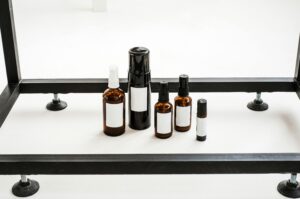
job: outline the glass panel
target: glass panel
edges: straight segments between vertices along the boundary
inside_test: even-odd
[[[230,0],[226,1],[210,0],[107,0],[107,10],[103,12],[93,12],[92,5],[92,0],[14,0],[14,8],[23,77],[28,78],[91,77],[107,77],[107,66],[113,64],[119,65],[121,77],[126,77],[128,66],[128,49],[135,46],[144,46],[149,48],[151,52],[151,61],[152,77],[176,77],[182,73],[186,73],[193,77],[230,76],[293,76],[295,65],[300,23],[300,1],[283,0],[269,1],[262,1]]]

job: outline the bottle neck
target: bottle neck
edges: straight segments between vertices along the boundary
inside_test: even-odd
[[[145,74],[136,74],[129,72],[128,77],[128,82],[131,86],[138,87],[146,87],[150,85],[151,77],[150,72]]]
[[[169,103],[169,99],[159,99],[158,102],[161,103]]]
[[[181,97],[185,97],[189,96],[189,89],[187,88],[179,88],[178,95]]]

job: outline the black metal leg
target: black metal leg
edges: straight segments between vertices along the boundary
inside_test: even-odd
[[[17,84],[20,82],[21,78],[20,67],[18,53],[17,42],[15,30],[15,26],[13,13],[13,9],[12,0],[2,0],[4,1],[0,1],[0,24],[2,40],[4,56],[6,69],[8,84]]]
[[[54,98],[51,102],[47,104],[46,108],[51,111],[59,111],[65,109],[67,107],[67,103],[66,102],[61,100],[58,98],[58,94],[54,94]]]
[[[292,177],[288,180],[283,181],[278,184],[277,189],[279,192],[281,194],[287,197],[292,198],[300,198],[300,186],[297,180],[297,173],[292,173],[291,176]]]
[[[247,106],[250,110],[257,111],[264,111],[268,109],[268,104],[264,102],[263,101],[261,98],[261,93],[259,92],[257,92],[256,99],[251,102],[249,102]]]
[[[21,180],[19,182],[15,183],[13,187],[12,188],[12,192],[15,196],[22,197],[27,197],[35,194],[39,189],[39,183],[37,181],[33,180],[27,178],[26,175],[21,175]]]
[[[3,91],[0,95],[0,127],[1,127],[10,111],[11,110],[19,95],[19,86],[18,84],[16,85],[7,85]]]

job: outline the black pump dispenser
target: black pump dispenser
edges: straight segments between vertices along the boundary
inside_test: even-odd
[[[189,84],[188,86],[189,79],[188,75],[183,75],[185,74],[179,76],[179,86],[178,95],[182,97],[185,97],[189,95]]]
[[[135,85],[136,86],[140,86],[144,87],[146,85],[150,83],[150,78],[149,59],[149,53],[150,53],[148,49],[143,47],[135,47],[129,50],[129,76],[131,83]]]
[[[169,100],[169,94],[168,83],[164,81],[163,80],[160,84],[159,96],[158,101],[161,102],[168,102]]]
[[[129,50],[129,60],[128,83],[129,105],[129,125],[132,129],[141,130],[145,129],[150,127],[151,105],[151,90],[150,83],[151,79],[149,61],[149,56],[150,52],[147,48],[143,47],[135,47]]]

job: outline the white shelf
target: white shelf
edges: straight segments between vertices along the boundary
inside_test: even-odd
[[[64,111],[52,112],[46,110],[45,106],[51,99],[53,95],[33,95],[27,94],[21,95],[0,131],[0,154],[95,154],[118,153],[130,154],[141,153],[267,153],[300,152],[300,125],[298,121],[300,117],[300,105],[299,100],[295,93],[263,93],[262,98],[271,106],[267,112],[253,112],[246,108],[247,103],[254,98],[255,94],[235,93],[220,93],[216,94],[198,93],[193,95],[193,125],[190,131],[186,133],[174,132],[171,138],[164,140],[154,137],[153,121],[151,128],[141,131],[137,131],[127,128],[124,135],[117,137],[106,136],[102,131],[102,94],[76,94],[60,95],[61,99],[67,101],[68,107]],[[202,97],[208,99],[208,139],[204,142],[195,141],[195,122],[196,100]],[[157,98],[157,94],[152,94],[153,105]],[[173,102],[174,93],[170,97]]]

